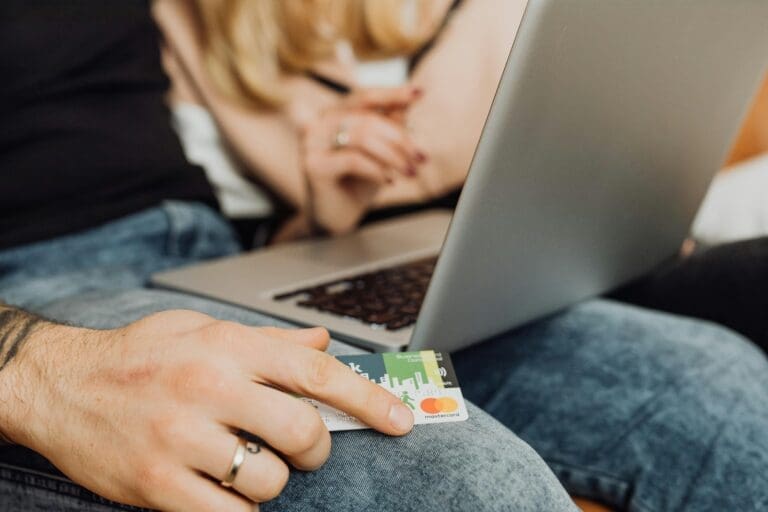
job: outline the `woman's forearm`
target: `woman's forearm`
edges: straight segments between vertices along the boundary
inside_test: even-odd
[[[417,145],[425,149],[430,160],[419,169],[419,179],[415,181],[400,180],[394,186],[383,189],[377,199],[377,205],[386,206],[410,200],[438,197],[458,187],[463,183],[509,52],[526,4],[524,0],[466,0],[448,24],[435,45],[420,63],[412,76],[412,83],[424,90],[424,97],[408,112],[407,123]]]
[[[426,151],[429,161],[419,166],[417,179],[395,176],[392,184],[381,188],[372,208],[420,202],[439,196],[462,185],[525,4],[523,0],[466,0],[436,44],[422,61],[412,77],[412,82],[424,90],[424,97],[410,108],[407,123],[417,145]],[[180,65],[183,76],[174,76],[174,81],[185,80],[192,82],[204,105],[211,111],[230,147],[250,171],[298,211],[305,211],[308,204],[297,130],[297,118],[338,100],[305,79],[297,78],[289,81],[290,97],[299,99],[300,108],[271,112],[258,112],[234,103],[218,94],[203,70],[202,51],[195,29],[194,15],[187,3],[176,0],[157,0],[154,9],[155,15]]]
[[[297,209],[301,209],[306,202],[306,187],[301,171],[299,145],[295,125],[287,114],[280,111],[257,112],[234,102],[218,93],[208,78],[203,65],[202,49],[196,29],[194,15],[188,3],[176,0],[159,0],[154,3],[153,13],[164,34],[167,43],[177,66],[169,71],[175,84],[183,80],[196,93],[200,101],[212,114],[229,147],[249,170],[277,195]]]

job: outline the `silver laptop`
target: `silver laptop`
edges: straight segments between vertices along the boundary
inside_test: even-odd
[[[423,349],[456,350],[603,292],[646,273],[678,250],[713,174],[719,169],[768,63],[768,2],[763,0],[530,0],[510,55],[455,213],[432,211],[377,224],[341,238],[294,243],[156,275],[154,285],[197,294],[261,311],[300,324],[326,326],[336,337],[378,350]]]

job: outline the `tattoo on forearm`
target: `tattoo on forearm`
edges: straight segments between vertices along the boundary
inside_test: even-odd
[[[43,319],[32,314],[21,310],[10,307],[0,303],[0,371],[2,371],[15,357],[28,339],[31,333],[38,327],[45,323]]]

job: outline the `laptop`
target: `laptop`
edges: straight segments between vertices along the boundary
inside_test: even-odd
[[[324,325],[336,337],[374,350],[457,350],[612,289],[647,272],[678,251],[713,175],[721,166],[768,64],[768,3],[763,0],[578,0],[529,0],[455,212],[428,211],[371,225],[345,237],[292,243],[155,275],[153,285],[196,294],[256,310],[302,325]]]

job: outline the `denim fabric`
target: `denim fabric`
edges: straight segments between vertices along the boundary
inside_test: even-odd
[[[768,363],[762,354],[742,339],[722,328],[603,301],[594,301],[458,353],[453,357],[465,394],[501,421],[506,429],[473,406],[467,423],[418,427],[407,437],[393,440],[369,431],[334,434],[333,454],[327,465],[315,473],[295,472],[285,492],[264,510],[568,510],[573,508],[539,456],[543,456],[567,490],[628,511],[687,510],[759,510],[768,508]],[[285,323],[242,309],[175,293],[141,288],[151,271],[235,251],[228,228],[216,215],[202,207],[173,203],[90,232],[0,254],[0,296],[59,320],[95,327],[114,327],[168,307],[195,309],[218,317],[256,325]],[[62,478],[43,458],[20,447],[0,448],[0,510],[110,510],[119,509]],[[337,354],[357,350],[335,342],[331,350]],[[65,289],[46,290],[46,282]],[[99,261],[87,248],[98,249]],[[112,271],[100,271],[107,261]]]
[[[5,302],[25,307],[37,307],[48,302],[84,293],[90,290],[143,288],[151,274],[164,269],[178,267],[198,261],[233,254],[240,250],[232,230],[225,220],[203,205],[190,206],[181,202],[169,201],[160,206],[76,235],[54,239],[0,252],[0,291]]]
[[[768,362],[760,349],[725,329],[700,322],[602,301],[581,305],[551,319],[537,323],[454,355],[456,370],[466,396],[510,428],[541,454],[570,493],[594,498],[623,510],[639,511],[768,510]]]
[[[260,508],[265,511],[412,510],[427,511],[478,510],[501,511],[572,511],[576,508],[551,471],[537,454],[505,427],[472,405],[467,422],[417,428],[404,438],[389,438],[372,431],[334,433],[332,457],[319,472],[294,472],[282,496]],[[155,311],[173,308],[187,308],[254,325],[285,325],[262,315],[200,299],[169,292],[142,289],[150,272],[205,258],[232,253],[236,249],[230,229],[212,212],[203,206],[168,203],[160,207],[86,233],[0,253],[0,298],[58,320],[93,327],[119,326]],[[137,509],[107,501],[72,483],[42,457],[20,446],[0,447],[0,510],[81,510],[91,512]],[[357,350],[334,342],[333,352],[352,352]]]
[[[507,429],[472,405],[469,412],[471,419],[462,423],[418,427],[404,438],[389,438],[372,431],[339,432],[333,435],[332,453],[328,462],[317,472],[293,472],[286,488],[278,498],[260,507],[263,512],[305,512],[383,510],[410,511],[538,511],[545,512],[576,511],[575,507],[550,470],[535,452]],[[40,456],[20,447],[1,447],[0,452],[0,511],[80,511],[95,512],[140,509],[110,502],[83,489],[67,480]]]

